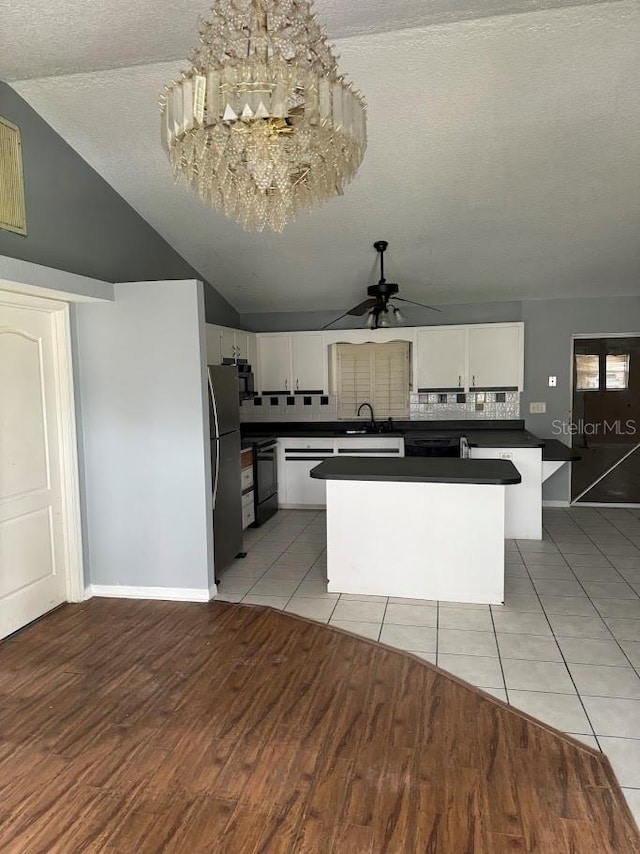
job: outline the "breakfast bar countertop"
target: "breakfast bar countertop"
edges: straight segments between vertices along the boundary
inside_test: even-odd
[[[348,457],[330,457],[311,470],[311,478],[330,480],[355,481],[376,481],[462,484],[505,485],[517,484],[521,482],[521,475],[510,460],[414,457],[388,458]]]

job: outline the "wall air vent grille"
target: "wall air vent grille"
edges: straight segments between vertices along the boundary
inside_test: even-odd
[[[19,128],[0,116],[0,228],[23,235],[27,235],[21,140]]]

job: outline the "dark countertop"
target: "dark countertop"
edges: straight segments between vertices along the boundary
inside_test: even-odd
[[[482,447],[486,448],[497,447],[522,448],[533,448],[544,447],[546,441],[537,437],[526,430],[478,430],[474,428],[465,431],[465,435],[470,447]]]
[[[488,420],[483,422],[463,420],[449,421],[413,421],[397,420],[392,422],[392,429],[363,435],[423,436],[427,437],[435,433],[439,436],[461,436],[472,430],[477,433],[501,430],[519,432],[524,431],[524,420],[512,420],[494,421]],[[344,437],[347,430],[360,430],[365,428],[367,421],[290,422],[245,422],[241,424],[242,437],[253,440],[262,439],[270,436],[287,438],[326,437]],[[385,426],[389,422],[378,422]]]
[[[412,482],[504,485],[521,483],[521,477],[516,467],[509,460],[478,460],[455,458],[425,458],[421,457],[385,458],[334,457],[324,461],[310,471],[311,478],[330,480]]]
[[[362,429],[362,422],[288,422],[273,422],[243,423],[242,428],[242,442],[258,441],[267,438],[341,438],[383,437],[388,436],[410,438],[455,438],[465,436],[470,447],[487,448],[543,448],[542,460],[567,462],[579,460],[580,455],[556,439],[542,439],[524,429],[524,420],[473,422],[460,420],[447,422],[403,421],[394,422],[392,430],[371,433],[347,432]]]
[[[580,454],[557,439],[544,439],[543,461],[553,461],[564,462],[577,461],[583,458]]]

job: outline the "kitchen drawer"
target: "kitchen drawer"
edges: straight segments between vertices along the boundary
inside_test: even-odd
[[[242,526],[243,530],[253,523],[255,520],[255,513],[253,500],[250,505],[243,505],[242,512]]]
[[[400,457],[404,456],[404,439],[399,437],[391,437],[378,436],[374,437],[354,438],[341,439],[336,442],[336,450],[338,455],[370,456],[375,457],[396,456]]]
[[[285,438],[280,440],[284,444],[285,454],[289,455],[292,453],[296,455],[307,454],[324,455],[322,456],[332,455],[334,451],[334,438],[311,437],[309,438]]]
[[[253,465],[253,448],[245,448],[241,453],[241,469],[251,468]]]
[[[241,485],[242,491],[252,486],[254,482],[253,479],[253,468],[251,467],[249,468],[243,468],[241,471]]]
[[[242,495],[242,505],[243,509],[246,507],[253,506],[254,502],[254,493],[253,489],[246,493]]]

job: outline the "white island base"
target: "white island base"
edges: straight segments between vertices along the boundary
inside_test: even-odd
[[[327,542],[328,592],[389,596],[483,604],[500,604],[504,601],[505,523],[505,485],[495,484],[349,480],[331,480],[327,481]]]

